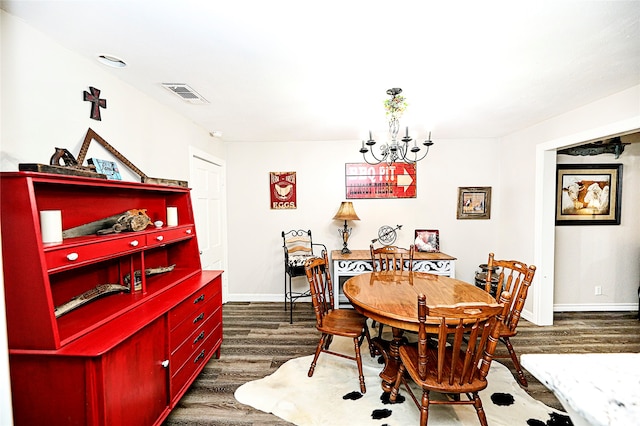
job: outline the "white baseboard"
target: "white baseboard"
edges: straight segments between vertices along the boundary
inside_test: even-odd
[[[608,304],[554,304],[554,312],[571,312],[608,311],[638,311],[638,303],[610,303]],[[229,294],[227,302],[284,302],[284,294]],[[531,313],[526,310],[522,314],[523,318],[527,319],[531,318]],[[311,302],[310,296],[298,299],[298,301]]]
[[[638,311],[638,303],[609,303],[607,304],[554,304],[553,312],[557,312],[600,311]]]
[[[228,302],[284,302],[284,294],[232,294],[228,295]],[[297,301],[302,301],[311,302],[311,297],[298,298]]]

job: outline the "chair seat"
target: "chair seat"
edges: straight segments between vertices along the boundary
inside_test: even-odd
[[[331,310],[323,316],[321,327],[317,327],[320,332],[333,334],[351,338],[359,337],[362,333],[363,329],[366,324],[366,317],[365,317],[357,312],[349,309],[339,309],[335,310]]]
[[[447,377],[450,371],[448,367],[451,363],[452,351],[448,349],[445,352],[445,367],[442,384],[438,383],[437,378],[437,348],[429,348],[427,351],[427,374],[425,380],[421,380],[418,373],[418,347],[414,346],[404,345],[399,348],[401,359],[412,379],[420,386],[436,392],[447,393],[468,393],[477,392],[487,387],[487,381],[478,377],[474,378],[470,383],[464,383],[456,385],[449,385]],[[463,366],[461,362],[456,363],[456,369],[462,370]],[[460,374],[456,374],[455,377],[460,377]],[[465,359],[461,355],[460,359]]]
[[[290,255],[288,259],[288,263],[290,267],[301,268],[302,268],[302,272],[304,273],[304,266],[307,260],[313,258],[317,257],[318,256],[310,255]]]
[[[503,323],[500,326],[500,336],[501,338],[508,337],[508,338],[513,337],[517,335],[517,329],[515,330],[511,330],[508,326]]]

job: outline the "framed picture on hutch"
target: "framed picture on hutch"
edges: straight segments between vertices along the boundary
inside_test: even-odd
[[[622,164],[558,164],[557,169],[556,202],[556,225],[619,225],[621,221],[622,173]]]

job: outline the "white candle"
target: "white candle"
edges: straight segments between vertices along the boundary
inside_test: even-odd
[[[63,241],[62,234],[61,210],[44,210],[40,212],[40,220],[42,239],[43,243],[60,243]]]
[[[178,224],[178,216],[177,207],[167,207],[167,218],[166,222],[167,226],[177,226]]]

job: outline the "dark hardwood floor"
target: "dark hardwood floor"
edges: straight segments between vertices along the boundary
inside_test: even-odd
[[[310,303],[296,303],[294,311],[294,323],[289,325],[289,314],[285,312],[282,303],[228,303],[223,306],[224,339],[221,350],[221,359],[212,359],[173,412],[165,422],[165,426],[184,425],[220,425],[237,426],[260,425],[285,425],[289,424],[272,415],[258,411],[237,402],[234,397],[234,391],[243,383],[269,375],[290,358],[313,354],[319,337],[315,328],[315,321]],[[518,354],[529,353],[640,352],[640,323],[637,312],[587,312],[583,313],[556,313],[553,327],[538,327],[522,319],[518,327],[519,334],[511,339]],[[552,393],[527,372],[528,392],[535,398],[550,406],[563,409]],[[501,359],[493,362],[501,362],[512,369],[511,361]],[[504,351],[504,344],[498,347]]]

